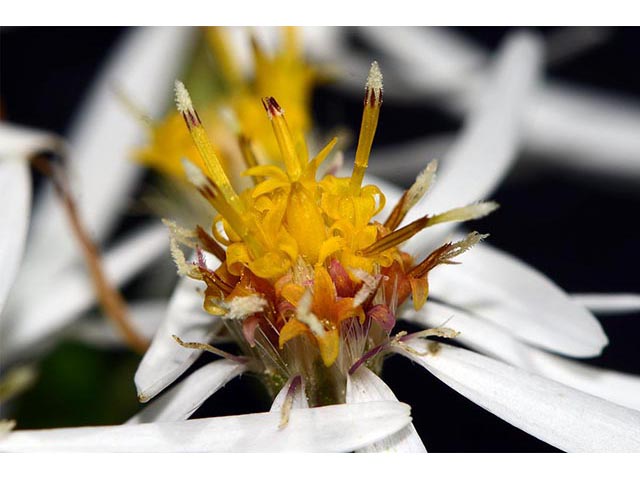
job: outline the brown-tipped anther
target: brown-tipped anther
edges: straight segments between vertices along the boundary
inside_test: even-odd
[[[429,215],[418,219],[402,228],[382,237],[368,247],[359,252],[361,255],[366,256],[377,255],[388,249],[396,246],[406,241],[428,226],[430,218]]]
[[[455,242],[449,242],[441,246],[435,250],[421,262],[409,271],[409,275],[414,278],[421,278],[426,276],[430,270],[441,264],[455,264],[460,263],[453,261],[453,258],[458,256],[469,250],[487,237],[487,234],[480,234],[477,232],[471,232],[465,239]]]
[[[406,214],[404,210],[405,205],[407,200],[407,191],[405,191],[400,199],[385,222],[384,227],[392,231],[396,229],[400,224],[404,218]]]
[[[365,88],[365,94],[364,105],[359,137],[355,157],[354,166],[350,181],[350,192],[354,195],[359,195],[360,190],[362,183],[368,164],[373,141],[377,127],[382,98],[382,75],[378,66],[377,62],[373,62],[370,69]]]
[[[428,255],[423,261],[413,267],[409,272],[410,277],[421,278],[426,276],[431,269],[447,260],[443,260],[446,256],[453,248],[453,244],[450,242],[439,247]]]
[[[192,110],[190,110],[183,113],[183,117],[189,129],[201,125],[201,121],[197,112],[198,111]]]
[[[371,89],[367,89],[365,93],[364,104],[365,106],[369,106],[373,108],[377,107],[377,106],[381,105],[382,101],[382,97],[381,92],[378,96],[375,91]]]
[[[213,190],[208,186],[204,186],[199,188],[198,187],[198,192],[206,199],[211,200],[209,201],[214,201],[216,200],[216,196]]]
[[[190,113],[186,112],[182,114],[182,115],[186,125],[190,131],[193,125],[194,127],[194,118]]]
[[[248,360],[246,357],[242,357],[230,354],[218,348],[204,343],[196,342],[186,342],[177,336],[172,334],[172,338],[181,346],[185,348],[206,351],[230,360],[240,363],[244,364],[248,362]]]
[[[264,97],[262,100],[263,105],[268,114],[270,119],[275,116],[279,116],[284,114],[284,112],[280,106],[277,102],[274,97]]]

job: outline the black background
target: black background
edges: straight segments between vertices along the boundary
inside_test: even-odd
[[[493,196],[503,206],[499,211],[473,227],[491,234],[491,243],[517,256],[544,273],[569,292],[638,292],[640,229],[638,222],[640,207],[640,174],[634,178],[618,178],[573,170],[537,159],[520,162]],[[64,133],[69,121],[109,50],[123,33],[123,28],[13,28],[0,33],[2,72],[0,90],[4,117],[11,121]],[[415,424],[430,451],[550,451],[554,449],[489,414],[406,360],[396,357],[386,361],[383,377],[401,400],[411,405]],[[640,33],[639,29],[615,29],[606,43],[568,61],[548,67],[547,76],[640,98],[640,74],[637,49]],[[121,422],[126,419],[113,414],[94,419],[89,409],[96,404],[90,389],[71,380],[67,384],[47,383],[47,371],[59,372],[61,354],[58,350],[43,363],[43,380],[18,408],[18,424],[25,427],[43,427],[69,424]],[[426,104],[396,106],[386,101],[375,144],[390,143],[427,134],[450,131],[459,125],[456,120]],[[640,314],[604,317],[600,318],[611,342],[602,356],[588,362],[610,368],[640,374]],[[198,412],[198,416],[245,413],[268,409],[268,400],[254,379],[235,380],[206,403]],[[314,112],[320,124],[338,121],[357,130],[359,121],[361,102],[323,86],[314,99]],[[466,28],[461,30],[489,48],[495,48],[508,30],[504,28]],[[118,353],[108,353],[96,361],[119,367],[122,375],[132,375],[136,360]],[[67,401],[56,401],[53,389],[68,389],[82,398],[86,408],[74,406],[72,415]],[[49,399],[49,416],[36,413],[43,392]],[[70,345],[65,355],[84,357],[80,346]],[[96,390],[109,387],[93,378]],[[132,387],[117,395],[133,395]],[[556,29],[538,29],[547,36]],[[107,411],[113,403],[100,407]]]

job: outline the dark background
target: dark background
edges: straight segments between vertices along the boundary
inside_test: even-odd
[[[640,207],[640,178],[618,178],[562,168],[558,164],[534,160],[519,163],[493,196],[503,208],[473,227],[491,234],[491,243],[511,253],[543,272],[568,292],[638,292],[640,229],[638,222]],[[63,133],[107,53],[125,30],[120,28],[15,28],[0,31],[1,71],[0,95],[4,117],[9,121]],[[97,352],[83,345],[68,342],[56,348],[42,363],[39,382],[17,402],[16,417],[20,428],[120,423],[137,409],[132,377],[139,358],[127,352]],[[487,413],[408,361],[396,356],[386,361],[383,377],[400,399],[411,405],[415,424],[429,451],[550,451],[554,449]],[[549,65],[547,76],[640,98],[640,75],[637,46],[640,39],[639,29],[614,29],[607,42],[565,62]],[[404,140],[427,134],[448,132],[458,127],[460,122],[427,104],[395,106],[386,101],[375,145]],[[640,314],[600,317],[611,342],[601,357],[589,363],[640,375]],[[236,414],[268,409],[269,403],[256,380],[245,377],[232,382],[198,410],[198,416]],[[357,130],[362,102],[323,86],[314,99],[314,111],[321,126],[333,127],[336,120]],[[489,48],[497,47],[508,28],[466,28],[461,30]],[[547,36],[558,29],[539,29]],[[121,228],[137,220],[129,218]],[[360,41],[354,33],[354,44]]]

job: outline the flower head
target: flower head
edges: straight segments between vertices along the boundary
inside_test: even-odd
[[[202,228],[190,235],[174,231],[174,251],[180,271],[207,284],[203,306],[209,313],[223,317],[248,356],[255,359],[275,392],[291,376],[303,375],[312,404],[344,402],[347,372],[365,362],[374,363],[376,358],[367,351],[379,352],[382,346],[390,345],[396,310],[412,295],[415,308],[420,309],[428,297],[428,274],[436,266],[448,263],[485,237],[475,232],[460,241],[443,245],[419,261],[402,251],[401,244],[429,226],[450,221],[462,221],[486,215],[497,206],[493,203],[482,203],[422,217],[400,228],[407,213],[427,191],[434,177],[436,164],[430,164],[403,196],[384,222],[376,218],[385,205],[385,196],[376,185],[362,185],[382,103],[382,77],[378,64],[373,62],[366,85],[362,123],[351,176],[320,175],[319,171],[330,155],[336,143],[335,138],[311,158],[301,135],[297,135],[289,125],[284,111],[273,96],[261,99],[279,149],[279,162],[267,165],[248,165],[244,175],[254,179],[254,186],[238,193],[229,179],[184,85],[176,81],[176,104],[185,121],[201,160],[196,164],[185,163],[186,176],[219,213],[209,231]],[[181,239],[217,256],[222,264],[215,270],[210,269],[202,256],[197,263],[187,265],[176,244]]]
[[[372,348],[360,346],[374,338],[369,334],[347,333],[342,327],[379,326],[386,332],[395,326],[394,298],[372,305],[361,324],[357,315],[340,322],[338,359],[327,368],[313,326],[332,315],[343,297],[362,310],[386,278],[365,268],[345,268],[341,249],[330,256],[320,272],[299,252],[312,274],[290,318],[302,320],[309,330],[274,349],[291,375],[267,413],[199,420],[187,420],[207,398],[236,376],[255,369],[274,380],[265,358],[279,359],[275,356],[255,353],[274,344],[261,341],[263,330],[260,321],[272,306],[267,293],[275,280],[254,275],[247,265],[241,264],[243,275],[235,276],[208,259],[202,250],[212,252],[226,267],[228,250],[221,245],[234,229],[221,216],[222,231],[199,227],[190,231],[168,221],[173,234],[173,254],[183,273],[202,280],[210,270],[219,293],[205,307],[217,316],[202,313],[200,280],[182,279],[171,301],[168,312],[135,378],[141,400],[147,401],[182,374],[199,354],[177,346],[205,349],[226,357],[195,370],[122,426],[11,432],[0,440],[1,450],[53,449],[162,450],[351,450],[355,449],[424,451],[424,446],[410,423],[408,407],[398,403],[390,389],[366,366],[376,369],[382,351],[394,351],[410,358],[475,403],[546,442],[566,450],[638,450],[640,420],[637,410],[637,377],[599,369],[553,355],[549,350],[568,356],[588,356],[598,354],[607,341],[597,322],[542,275],[507,255],[484,245],[475,250],[463,268],[441,268],[432,275],[431,300],[419,311],[397,312],[403,319],[431,330],[415,335],[382,335],[383,342]],[[482,102],[461,139],[465,147],[446,159],[447,167],[464,157],[465,176],[455,169],[451,178],[471,180],[462,186],[449,183],[444,173],[438,186],[458,195],[475,191],[471,199],[485,196],[473,187],[484,184],[477,166],[485,171],[489,157],[514,155],[500,146],[514,142],[515,105],[526,105],[519,89],[507,88],[526,78],[527,70],[503,68],[506,57],[507,65],[532,64],[525,44],[496,63],[502,73],[489,91],[506,93],[506,101]],[[391,215],[379,221],[386,230],[372,244],[350,252],[354,257],[367,257],[366,249],[383,239],[402,257],[408,258],[401,243],[413,230],[398,229],[404,216],[431,184],[436,164],[431,164],[404,195],[389,184],[384,189],[387,199],[403,197]],[[308,409],[300,372],[316,382],[310,399],[314,404],[336,400],[327,384],[340,389],[348,357],[359,359],[348,368],[345,404]],[[206,344],[171,340],[174,334],[207,342],[220,332],[234,333],[253,362]],[[420,262],[426,272],[438,261],[446,264],[480,238],[472,234],[467,242],[445,245]],[[445,322],[464,333],[459,342],[525,370],[452,346],[421,340],[416,336],[455,336],[453,329],[438,328]],[[185,173],[209,197],[220,193],[203,159],[200,168],[187,163]],[[443,222],[493,208],[491,204],[450,211],[437,217]],[[197,249],[197,263],[191,266],[178,246],[179,241]],[[252,292],[241,292],[244,273],[258,287]],[[631,408],[624,408],[560,384],[564,383]],[[363,163],[358,161],[348,184],[364,172]],[[291,199],[294,181],[289,180],[280,188]],[[237,191],[246,208],[255,208],[245,192]],[[426,298],[426,273],[421,288],[407,287]],[[6,168],[3,172],[14,186],[15,170]],[[145,245],[127,258],[136,257],[150,249]],[[328,287],[323,301],[315,302],[324,285]],[[227,287],[240,291],[238,295],[223,295]],[[155,76],[144,77],[144,92]],[[224,321],[237,332],[220,330]],[[265,183],[269,176],[256,176],[257,184]],[[327,229],[328,223],[321,202],[319,208]],[[429,198],[430,205],[438,204],[434,191]],[[313,370],[299,364],[311,359]],[[375,224],[377,217],[371,217],[366,225]],[[413,252],[430,251],[424,245]],[[294,353],[287,351],[303,341]],[[282,339],[282,330],[272,333]]]
[[[278,146],[268,122],[264,120],[260,99],[267,95],[276,95],[287,109],[289,121],[295,134],[302,138],[309,132],[311,125],[310,112],[312,88],[318,77],[317,71],[305,62],[302,55],[297,29],[290,27],[282,29],[281,47],[271,55],[266,52],[254,36],[251,40],[254,76],[250,79],[243,76],[239,62],[231,53],[231,45],[224,29],[217,27],[207,27],[204,31],[207,49],[213,54],[217,75],[215,79],[207,79],[207,85],[219,84],[218,90],[201,95],[208,100],[204,108],[199,109],[207,129],[207,134],[216,139],[215,148],[216,154],[228,171],[241,162],[243,153],[268,161],[278,157]],[[150,122],[150,143],[136,152],[137,160],[173,178],[186,179],[180,161],[186,156],[203,169],[202,161],[184,126],[179,112],[171,112],[158,122]]]

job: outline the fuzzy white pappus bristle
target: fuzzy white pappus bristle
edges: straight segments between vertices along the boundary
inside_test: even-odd
[[[226,317],[232,320],[243,320],[249,316],[263,311],[267,304],[267,300],[258,295],[248,295],[235,297],[230,301],[225,303],[224,305],[227,309]]]
[[[414,207],[426,193],[434,182],[438,165],[438,160],[432,160],[423,171],[419,174],[414,183],[409,189],[407,193],[407,198],[405,207],[406,211]]]
[[[180,81],[176,79],[174,86],[176,107],[180,113],[185,113],[193,111],[193,104],[189,93],[184,84]]]
[[[376,92],[381,92],[383,89],[383,77],[378,64],[375,60],[371,65],[368,75],[365,88],[368,90],[373,90]]]
[[[482,202],[466,206],[453,209],[437,215],[430,219],[430,224],[432,225],[445,222],[459,222],[477,219],[484,217],[496,210],[499,206],[498,202],[491,201],[486,202]]]

